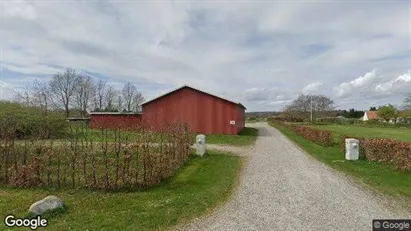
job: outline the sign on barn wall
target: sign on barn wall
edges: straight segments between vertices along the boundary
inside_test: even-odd
[[[233,120],[231,120],[230,123],[230,125],[235,125],[235,121]]]

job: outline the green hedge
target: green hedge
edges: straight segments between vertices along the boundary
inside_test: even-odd
[[[12,139],[48,138],[59,138],[64,136],[67,130],[68,125],[63,114],[57,112],[49,111],[46,112],[40,108],[24,106],[20,104],[0,101],[0,138],[3,139],[7,138]]]
[[[340,124],[344,125],[355,124],[359,124],[364,122],[358,119],[352,118],[348,118],[330,117],[325,117],[323,118],[317,118],[315,122],[317,123],[326,124]]]
[[[348,125],[352,125],[354,124],[359,126],[370,127],[384,127],[391,128],[406,127],[411,128],[411,123],[409,118],[403,118],[404,122],[400,123],[396,123],[394,124],[377,120],[373,120],[363,121],[359,119],[351,118],[326,117],[322,118],[317,118],[314,122],[309,124],[318,125],[326,125],[333,124]]]

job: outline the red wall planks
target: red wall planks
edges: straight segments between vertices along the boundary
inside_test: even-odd
[[[91,114],[90,127],[93,129],[106,128],[110,129],[119,128],[124,128],[135,129],[142,125],[142,115],[140,114]]]
[[[147,104],[143,105],[143,124],[153,127],[160,127],[165,124],[182,123],[188,123],[193,131],[206,134],[237,134],[244,128],[245,116],[244,108],[236,104],[207,94],[188,87],[181,89],[159,98]],[[235,121],[235,124],[230,124],[230,121]]]
[[[134,129],[140,126],[148,126],[154,128],[160,128],[164,125],[178,123],[187,123],[191,128],[195,132],[206,134],[237,134],[245,127],[245,108],[237,104],[186,86],[177,90],[158,98],[143,105],[143,114],[114,114],[110,113],[104,114],[91,114],[90,126],[95,129],[100,127],[111,128],[127,128]],[[229,123],[234,120],[234,124]]]

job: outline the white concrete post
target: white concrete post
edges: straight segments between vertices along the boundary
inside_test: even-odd
[[[196,154],[200,156],[203,156],[205,154],[206,150],[206,139],[205,135],[201,134],[200,134],[196,136]]]

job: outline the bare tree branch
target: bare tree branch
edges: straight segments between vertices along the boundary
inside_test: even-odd
[[[145,100],[145,99],[141,92],[137,91],[136,90],[136,95],[134,96],[133,103],[133,111],[137,112],[141,112],[141,105]]]
[[[115,111],[116,109],[115,102],[118,97],[118,93],[114,88],[112,85],[108,85],[106,93],[105,102],[106,107],[105,110],[108,111]]]
[[[95,100],[94,105],[95,103],[95,110],[99,110],[100,111],[104,110],[105,106],[104,104],[105,102],[106,92],[106,88],[107,82],[103,81],[104,80],[99,80],[96,85],[95,87],[96,91]]]
[[[47,113],[51,104],[51,99],[52,99],[49,87],[46,82],[39,82],[38,80],[34,80],[32,88],[32,94],[33,100],[35,105],[41,108]]]
[[[77,106],[80,110],[82,116],[84,117],[87,111],[90,107],[91,100],[93,95],[94,95],[95,89],[95,85],[91,77],[89,76],[83,75],[79,75],[78,86],[75,93],[75,97]]]
[[[406,110],[411,110],[411,93],[404,99],[403,104],[403,109]]]
[[[286,106],[285,111],[288,115],[298,118],[308,118],[310,114],[311,108],[316,112],[316,116],[324,116],[326,112],[334,110],[334,102],[329,98],[323,95],[310,95],[300,94],[291,104]]]
[[[68,68],[64,72],[60,72],[53,76],[53,77],[49,84],[50,90],[59,104],[65,109],[66,116],[68,117],[70,112],[70,106],[72,102],[73,96],[74,95],[79,82],[79,77],[77,73],[74,69]]]
[[[122,97],[124,101],[125,106],[127,111],[132,111],[133,107],[133,101],[135,100],[136,92],[137,94],[137,89],[135,85],[129,82],[128,83],[127,82],[122,90]]]

